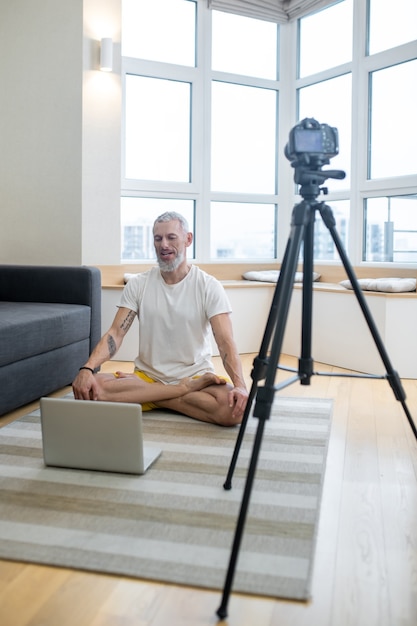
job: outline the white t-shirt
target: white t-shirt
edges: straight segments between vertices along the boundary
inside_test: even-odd
[[[172,285],[165,283],[158,267],[132,277],[125,286],[119,306],[129,308],[137,313],[139,321],[139,344],[138,355],[135,361],[135,368],[162,382],[173,383],[187,376],[200,375],[213,369],[211,358],[211,347],[210,318],[218,314],[231,312],[231,306],[224,289],[218,280],[193,265],[184,279],[178,283]]]

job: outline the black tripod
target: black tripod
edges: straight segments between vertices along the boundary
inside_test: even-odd
[[[300,193],[303,200],[293,208],[291,229],[259,354],[254,360],[251,375],[253,381],[243,419],[235,447],[224,488],[231,489],[231,482],[253,401],[256,394],[256,401],[253,413],[259,420],[235,533],[229,565],[224,587],[222,601],[217,613],[220,619],[227,617],[227,607],[237,561],[266,420],[269,419],[275,393],[297,381],[304,385],[309,385],[312,376],[316,374],[313,370],[313,360],[311,356],[314,230],[315,212],[318,210],[331,235],[386,370],[386,376],[354,375],[359,377],[386,378],[393,390],[396,399],[401,403],[415,437],[417,438],[417,430],[405,401],[406,397],[398,374],[393,368],[347,255],[335,227],[335,219],[329,206],[316,200],[322,190],[319,186],[328,178],[344,178],[344,173],[336,170],[318,171],[309,171],[306,167],[295,168],[295,182],[301,184]],[[274,384],[280,356],[293,288],[293,284],[302,242],[303,242],[303,280],[301,354],[298,370],[294,376],[278,384]],[[265,379],[264,386],[258,387],[258,382]]]

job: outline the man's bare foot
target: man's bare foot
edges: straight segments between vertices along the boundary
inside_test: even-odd
[[[210,372],[202,375],[202,376],[195,378],[185,378],[180,381],[180,383],[186,386],[188,392],[198,391],[206,387],[213,385],[222,385],[226,384],[226,381],[215,374]]]
[[[133,373],[128,373],[120,371],[116,371],[114,375],[117,378],[137,378],[137,376]]]

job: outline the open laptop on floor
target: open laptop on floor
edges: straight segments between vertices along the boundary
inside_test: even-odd
[[[136,474],[144,474],[161,453],[160,449],[143,445],[142,428],[142,412],[141,405],[126,403],[94,401],[86,401],[64,398],[52,398],[44,397],[40,399],[43,452],[45,464],[50,466]]]

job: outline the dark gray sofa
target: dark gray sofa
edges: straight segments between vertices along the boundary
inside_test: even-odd
[[[71,383],[101,336],[101,274],[97,268],[80,266],[74,267],[0,265],[0,415],[55,391]]]

